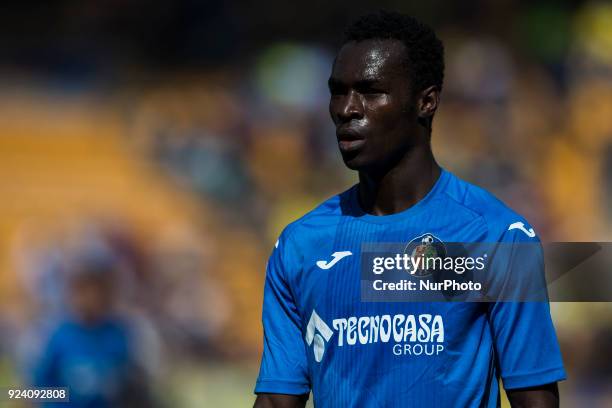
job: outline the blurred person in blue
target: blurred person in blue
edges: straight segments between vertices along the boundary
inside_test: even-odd
[[[500,301],[498,297],[486,302],[423,302],[363,301],[362,243],[419,243],[420,251],[436,253],[448,243],[506,243],[515,248],[524,243],[537,250],[538,255],[524,259],[532,272],[519,282],[527,288],[542,279],[541,246],[535,231],[525,219],[485,190],[460,179],[436,163],[431,146],[432,121],[439,104],[444,72],[443,45],[431,28],[409,16],[390,12],[382,12],[364,16],[349,27],[335,60],[329,80],[330,97],[329,110],[336,129],[337,141],[345,166],[358,172],[359,183],[326,201],[284,229],[274,247],[267,266],[263,306],[264,347],[259,376],[255,385],[256,407],[304,407],[311,390],[316,407],[501,407],[500,378],[512,407],[559,407],[558,383],[566,376],[548,302]],[[496,271],[509,270],[519,256],[508,259],[494,256],[485,272],[496,278]]]
[[[126,319],[115,312],[114,305],[117,291],[114,264],[108,260],[89,260],[78,263],[69,273],[67,298],[69,309],[67,313],[53,330],[42,350],[41,357],[35,365],[33,376],[34,385],[40,387],[68,387],[70,403],[45,403],[45,407],[63,406],[96,408],[152,406],[148,396],[145,372],[137,362],[135,346],[131,328]]]

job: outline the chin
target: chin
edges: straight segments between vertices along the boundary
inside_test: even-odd
[[[343,159],[345,166],[351,170],[373,175],[379,174],[388,171],[389,167],[393,162],[393,160],[386,158],[378,158],[374,159],[361,154],[350,155],[343,154]]]
[[[352,154],[342,154],[343,161],[346,167],[351,170],[358,171],[364,170],[370,167],[373,164],[361,155],[356,154],[350,155]]]

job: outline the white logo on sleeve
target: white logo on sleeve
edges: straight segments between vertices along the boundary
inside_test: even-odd
[[[325,351],[325,343],[329,341],[333,334],[332,330],[318,315],[314,308],[307,326],[305,340],[308,346],[310,346],[314,343],[313,349],[316,362],[321,362]]]
[[[333,259],[329,262],[322,260],[317,261],[316,264],[319,268],[326,270],[331,268],[332,267],[339,261],[343,258],[352,255],[352,252],[348,251],[340,251],[332,253],[332,257]]]
[[[515,222],[508,227],[508,231],[515,229],[518,229],[525,233],[528,237],[533,238],[537,235],[533,229],[533,228],[526,229],[524,223],[522,222]]]

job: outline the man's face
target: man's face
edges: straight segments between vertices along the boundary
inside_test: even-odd
[[[95,323],[101,319],[110,312],[112,303],[112,286],[108,277],[94,276],[76,277],[71,283],[71,304],[78,317],[85,323]]]
[[[339,52],[335,61],[329,81],[329,86],[331,95],[329,108],[332,119],[335,124],[339,147],[345,164],[352,170],[379,171],[392,166],[414,144],[417,125],[417,118],[411,86],[404,61],[406,49],[404,45],[396,40],[370,40],[346,43]]]

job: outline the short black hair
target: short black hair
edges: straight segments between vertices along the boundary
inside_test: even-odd
[[[425,24],[410,16],[395,12],[382,10],[377,12],[362,16],[349,25],[345,31],[342,45],[352,41],[357,42],[374,39],[395,39],[401,41],[406,46],[407,62],[409,77],[415,93],[420,91],[430,86],[435,85],[442,89],[444,73],[444,50],[442,42],[431,28]]]

